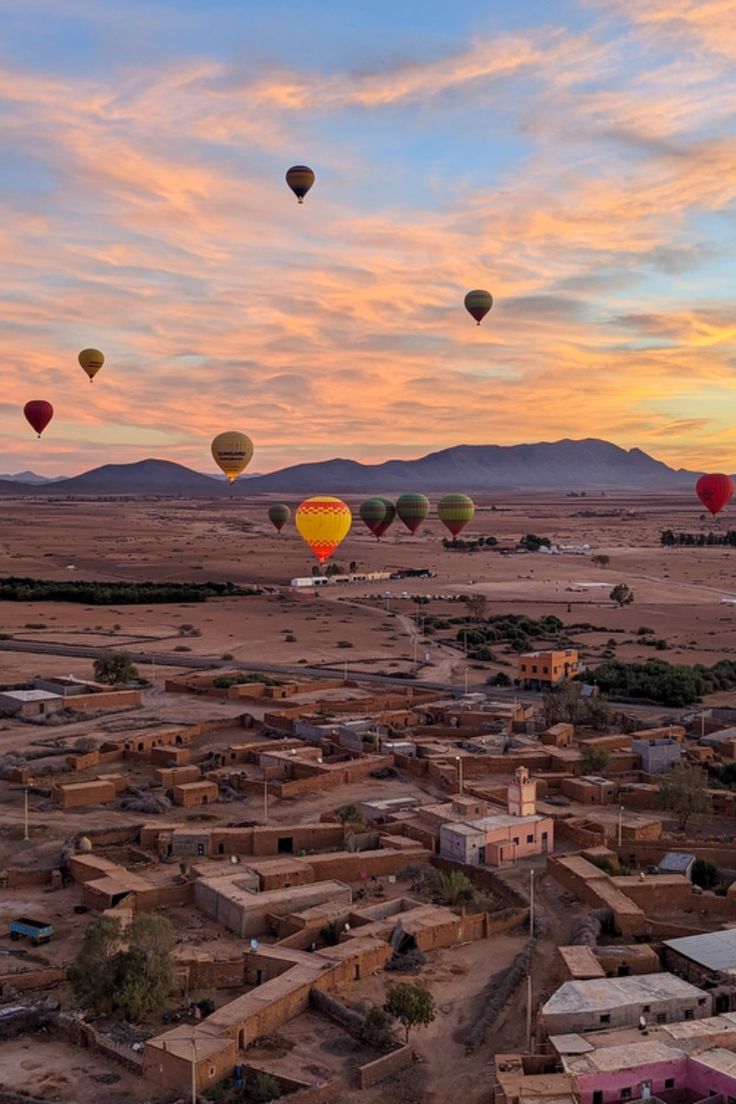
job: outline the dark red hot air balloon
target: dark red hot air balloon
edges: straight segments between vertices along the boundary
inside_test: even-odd
[[[24,405],[24,416],[34,430],[40,438],[43,431],[48,425],[52,419],[54,413],[53,406],[48,401],[42,400],[31,400]]]
[[[720,473],[704,474],[699,478],[696,485],[696,494],[707,509],[714,515],[720,512],[730,500],[734,491],[734,485],[730,476]]]

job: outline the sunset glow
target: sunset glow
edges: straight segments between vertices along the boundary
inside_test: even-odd
[[[5,6],[0,78],[2,144],[0,317],[4,387],[0,402],[4,470],[70,475],[104,463],[161,457],[214,473],[209,441],[221,430],[242,430],[255,442],[252,472],[341,455],[368,462],[416,456],[449,446],[595,436],[645,450],[675,466],[733,471],[736,448],[736,310],[733,215],[736,202],[736,5],[733,0],[556,0],[455,11],[440,1],[365,4],[172,0],[27,0]],[[30,399],[49,399],[56,417],[40,442],[23,420],[21,407]],[[314,167],[317,182],[301,207],[284,184],[285,169],[300,162]],[[495,306],[478,329],[462,307],[472,287],[491,290]],[[106,364],[91,386],[76,360],[80,348],[103,349]]]

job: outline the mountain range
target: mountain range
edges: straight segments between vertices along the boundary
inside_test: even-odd
[[[155,458],[127,464],[107,464],[74,477],[45,482],[33,473],[19,473],[35,480],[0,476],[0,495],[89,496],[151,495],[197,497],[251,496],[258,493],[309,494],[388,494],[414,490],[426,492],[456,491],[479,492],[517,489],[578,491],[588,489],[688,489],[701,473],[671,468],[637,448],[627,450],[606,441],[591,438],[509,446],[487,445],[459,445],[413,460],[393,460],[371,466],[344,458],[296,465],[263,475],[255,475],[230,487],[214,476],[202,474],[176,463]]]

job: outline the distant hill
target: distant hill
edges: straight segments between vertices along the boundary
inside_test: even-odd
[[[48,483],[58,482],[68,477],[61,476],[53,477],[46,477],[35,473],[31,471],[23,471],[23,472],[11,474],[0,474],[0,481],[15,482],[30,485],[44,485]]]
[[[165,460],[149,459],[140,462],[125,464],[108,464],[72,478],[65,479],[43,488],[44,492],[53,495],[150,495],[208,497],[217,497],[228,494],[228,487],[209,477],[198,473],[182,465]]]
[[[265,475],[254,475],[230,487],[216,476],[204,475],[176,463],[154,458],[130,464],[109,464],[68,479],[37,485],[0,479],[0,494],[89,495],[148,495],[206,497],[248,496],[262,492],[305,495],[314,493],[365,494],[398,493],[409,490],[440,492],[449,490],[482,492],[517,489],[578,490],[597,488],[648,489],[689,489],[699,473],[673,469],[637,448],[627,450],[600,439],[567,440],[510,446],[485,445],[452,447],[415,460],[394,460],[372,466],[345,459],[335,459],[293,466]]]
[[[321,491],[335,493],[375,493],[411,490],[432,491],[454,490],[485,491],[519,488],[573,490],[592,488],[677,488],[690,486],[697,474],[671,468],[638,449],[627,450],[598,439],[566,440],[556,442],[507,446],[485,445],[452,447],[416,460],[387,462],[377,465],[365,465],[349,460],[339,459],[295,466],[249,481],[247,493],[271,491],[302,493]]]

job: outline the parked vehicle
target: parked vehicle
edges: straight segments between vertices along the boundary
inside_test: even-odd
[[[25,917],[10,920],[9,931],[11,940],[17,941],[23,937],[29,937],[33,944],[37,945],[48,942],[52,937],[54,933],[53,925],[37,920]]]

